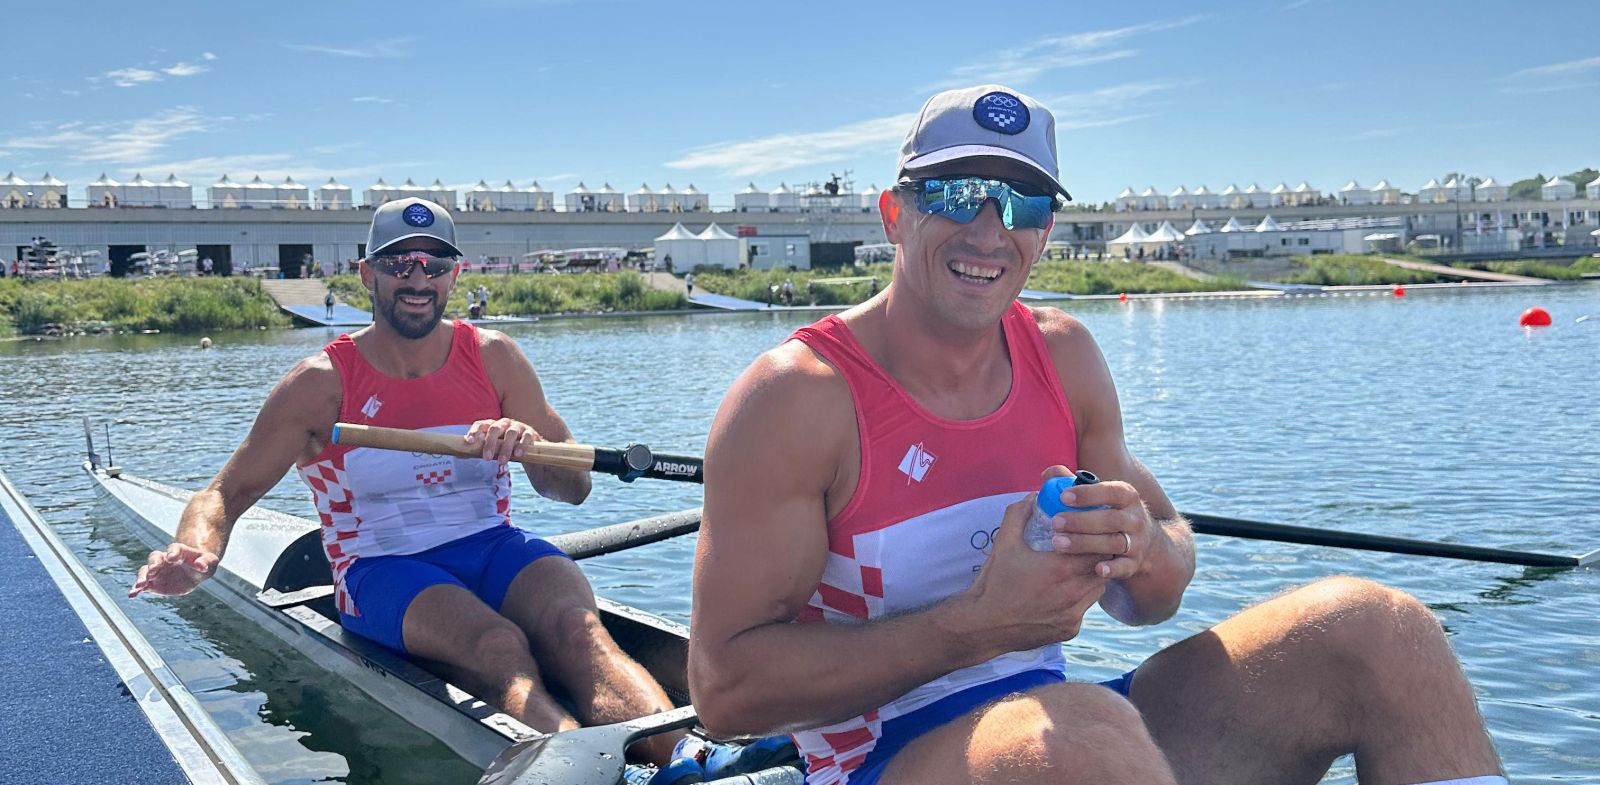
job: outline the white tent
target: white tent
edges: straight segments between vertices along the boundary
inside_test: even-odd
[[[368,207],[376,207],[394,199],[400,198],[395,188],[389,185],[381,177],[378,181],[364,191],[363,204]]]
[[[438,204],[449,210],[457,210],[457,191],[443,184],[441,180],[436,178],[435,182],[428,188],[425,198]]]
[[[533,201],[532,195],[525,191],[518,189],[509,179],[496,190],[493,196],[495,208],[499,210],[507,210],[524,211],[532,209]]]
[[[256,208],[270,208],[276,205],[277,189],[272,185],[264,181],[258,174],[248,183],[244,187],[244,198],[242,206]]]
[[[1305,181],[1303,181],[1294,188],[1294,203],[1301,205],[1313,205],[1319,201],[1321,195],[1319,190],[1311,186]]]
[[[1258,185],[1252,183],[1243,190],[1242,194],[1246,202],[1246,206],[1253,208],[1260,207],[1271,207],[1271,198],[1269,194],[1261,189]]]
[[[1167,204],[1172,209],[1188,209],[1194,204],[1190,193],[1184,186],[1180,185],[1179,187],[1167,195]]]
[[[734,198],[735,210],[739,212],[765,212],[770,208],[771,202],[769,194],[756,186],[752,181],[746,188],[735,194]]]
[[[1436,179],[1430,179],[1417,193],[1417,201],[1420,203],[1439,203],[1445,201],[1442,189]]]
[[[1379,204],[1400,204],[1401,190],[1389,184],[1387,180],[1380,180],[1371,190],[1372,202]]]
[[[352,200],[352,189],[337,182],[334,178],[330,177],[328,182],[319,187],[317,194],[318,206],[322,209],[329,210],[348,209],[353,207]]]
[[[157,184],[144,177],[140,174],[136,174],[133,180],[123,183],[122,196],[120,200],[120,206],[129,207],[145,207],[154,206],[159,203],[160,194]]]
[[[1268,214],[1253,230],[1258,233],[1283,231],[1282,227]]]
[[[1473,200],[1479,202],[1502,202],[1508,199],[1509,187],[1497,182],[1490,176],[1484,180],[1474,189]]]
[[[1117,210],[1122,211],[1139,209],[1140,203],[1139,198],[1131,187],[1126,187],[1117,196],[1115,205]]]
[[[1108,254],[1127,256],[1131,255],[1135,246],[1140,245],[1150,236],[1139,223],[1133,223],[1128,230],[1106,244]]]
[[[193,207],[193,190],[191,185],[178,179],[174,173],[169,173],[169,177],[158,185],[159,202],[162,206],[175,209]]]
[[[1541,188],[1542,200],[1562,200],[1576,198],[1576,183],[1554,175],[1550,180],[1543,184]]]
[[[1203,220],[1197,219],[1191,227],[1184,231],[1184,236],[1192,236],[1200,234],[1208,234],[1214,232]]]
[[[598,202],[594,194],[581,180],[576,188],[564,195],[565,208],[567,212],[592,212],[598,210]]]
[[[500,209],[496,190],[488,185],[483,178],[478,183],[468,190],[464,206],[465,211],[495,211]]]
[[[667,212],[682,212],[684,208],[684,197],[667,182],[657,193],[657,199],[661,210]]]
[[[784,184],[780,183],[779,187],[769,194],[770,209],[779,212],[795,212],[799,210],[800,206],[798,195],[793,192]]]
[[[276,199],[277,205],[286,209],[310,209],[312,206],[309,188],[293,180],[292,176],[287,176],[282,184],[276,187]]]
[[[1357,181],[1351,180],[1340,191],[1341,198],[1346,204],[1355,205],[1364,205],[1371,204],[1373,200],[1371,191],[1359,185]]]
[[[1191,192],[1191,202],[1193,207],[1200,209],[1212,209],[1220,206],[1221,200],[1219,196],[1208,189],[1205,185],[1201,185]]]
[[[691,184],[680,194],[683,211],[704,212],[709,210],[709,196]]]
[[[1587,198],[1592,199],[1600,199],[1600,176],[1593,181],[1589,182],[1585,187],[1585,193]]]
[[[395,189],[396,193],[391,198],[399,199],[410,198],[417,198],[435,201],[431,197],[430,190],[415,183],[411,178],[407,178],[407,180]]]
[[[622,212],[626,211],[625,196],[607,183],[603,183],[602,187],[595,194],[596,210],[603,212]]]
[[[1457,177],[1452,177],[1440,188],[1445,202],[1472,202],[1472,187],[1466,182]]]
[[[669,231],[654,239],[652,257],[655,266],[669,271],[684,270],[692,270],[695,266],[705,263],[705,242],[688,230],[680,223],[676,223]]]
[[[1292,204],[1292,191],[1284,182],[1280,182],[1270,190],[1270,198],[1272,206],[1280,206]]]
[[[1219,193],[1219,206],[1226,209],[1242,209],[1249,206],[1248,200],[1236,185],[1231,184]]]
[[[633,212],[661,212],[661,207],[655,193],[650,188],[647,183],[642,183],[640,187],[627,196],[628,209]]]
[[[1238,221],[1236,217],[1230,217],[1227,223],[1217,231],[1223,233],[1244,232],[1249,230]]]
[[[882,192],[874,183],[859,195],[861,206],[864,211],[871,212],[877,211],[879,207],[880,196]]]
[[[121,184],[102,173],[98,178],[87,185],[85,189],[86,204],[93,207],[116,207],[121,204],[123,191]]]
[[[536,180],[522,193],[527,194],[530,201],[530,209],[536,211],[551,212],[555,211],[554,193],[542,188]]]
[[[214,209],[219,208],[233,209],[242,206],[244,199],[244,190],[242,186],[229,179],[224,173],[219,180],[207,189],[208,204]]]
[[[1159,210],[1168,208],[1166,197],[1150,186],[1140,193],[1140,205],[1141,209],[1150,210]]]
[[[737,237],[727,232],[714,222],[698,235],[698,239],[703,243],[704,263],[721,266],[726,269],[737,269],[740,265],[740,243]]]
[[[16,176],[14,172],[10,172],[0,183],[0,208],[7,208],[14,209],[33,205],[30,183]]]
[[[1168,221],[1164,221],[1156,231],[1148,235],[1144,241],[1148,243],[1169,243],[1180,242],[1184,239],[1185,235],[1181,233]]]

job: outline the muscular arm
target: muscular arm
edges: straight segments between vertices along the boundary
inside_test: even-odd
[[[530,425],[544,441],[574,443],[573,435],[564,421],[547,400],[536,372],[521,348],[509,337],[496,331],[482,330],[480,334],[480,348],[490,380],[500,399],[503,416]],[[582,503],[590,493],[592,486],[590,474],[584,471],[523,463],[524,470],[535,490],[543,497],[576,505]]]
[[[703,724],[716,734],[760,734],[832,724],[872,710],[937,677],[1003,654],[1075,637],[1084,611],[1099,598],[1104,581],[1091,575],[1093,559],[1034,553],[1023,542],[1021,533],[1033,499],[1029,497],[1008,509],[988,560],[968,590],[922,610],[859,624],[793,623],[823,574],[828,548],[826,521],[833,510],[849,501],[839,489],[842,474],[853,487],[856,432],[852,402],[845,382],[804,347],[790,342],[758,360],[732,388],[720,408],[707,446],[705,508],[694,573],[694,600],[688,671],[692,696]]]
[[[1121,481],[1135,488],[1151,523],[1143,557],[1135,575],[1110,581],[1100,604],[1109,615],[1128,625],[1154,624],[1170,618],[1178,608],[1195,569],[1193,537],[1187,522],[1181,517],[1152,473],[1130,453],[1125,442],[1120,404],[1112,376],[1095,341],[1083,324],[1056,309],[1042,308],[1035,312],[1074,414],[1078,437],[1079,466],[1095,473],[1103,481]],[[1077,513],[1085,517],[1103,513]]]

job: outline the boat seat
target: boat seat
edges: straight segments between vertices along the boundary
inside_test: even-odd
[[[281,555],[267,577],[263,587],[264,591],[274,591],[285,594],[298,593],[311,587],[326,587],[328,593],[332,592],[333,575],[323,550],[320,531],[314,530],[305,533],[294,541]]]

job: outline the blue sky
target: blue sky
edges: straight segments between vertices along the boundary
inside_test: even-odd
[[[858,187],[888,184],[910,113],[940,87],[1000,81],[1042,100],[1056,112],[1064,180],[1082,202],[1108,201],[1126,185],[1137,189],[1309,182],[1325,190],[1386,178],[1409,192],[1453,169],[1506,181],[1600,164],[1600,1],[1558,0],[1537,4],[1461,1],[1272,0],[1226,3],[937,2],[675,3],[621,0],[467,0],[457,3],[210,2],[7,4],[7,70],[1,75],[0,168],[34,180],[47,171],[71,184],[75,204],[95,176],[164,178],[170,170],[202,189],[222,174],[317,183],[332,175],[359,190],[378,178],[459,184],[539,181],[555,191],[608,182],[620,190],[694,184],[724,204],[750,180],[767,189],[851,170]]]

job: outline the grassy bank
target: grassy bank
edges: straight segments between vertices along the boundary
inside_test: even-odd
[[[29,335],[59,332],[103,332],[157,330],[165,332],[188,332],[289,326],[289,320],[280,313],[255,280],[243,278],[156,279],[109,279],[30,281],[0,278],[0,333]]]
[[[878,277],[880,291],[892,279],[892,263],[880,263],[862,267],[789,271],[784,269],[731,271],[711,269],[696,270],[695,286],[709,292],[759,302],[768,302],[774,295],[773,287],[781,287],[786,280],[792,284],[795,305],[848,305],[860,302],[870,296],[871,284],[867,281],[844,284],[813,283],[818,279]]]
[[[1464,280],[1458,276],[1402,268],[1384,263],[1374,256],[1342,255],[1317,255],[1294,258],[1295,272],[1273,278],[1278,282],[1323,285],[1372,285],[1456,282]],[[1569,266],[1536,259],[1523,259],[1477,263],[1460,263],[1450,266],[1557,280],[1578,279],[1584,273],[1600,270],[1600,259],[1584,258]],[[1396,256],[1414,261],[1437,264],[1426,257]]]
[[[1139,262],[1111,261],[1100,262],[1064,260],[1060,261],[1042,261],[1036,264],[1029,277],[1028,288],[1054,292],[1089,295],[1163,293],[1242,290],[1249,288],[1241,277],[1222,273],[1212,280],[1200,281],[1163,268]]]
[[[687,300],[682,293],[655,290],[648,286],[636,272],[560,275],[538,274],[511,276],[465,274],[459,279],[455,295],[447,306],[447,317],[465,316],[468,306],[467,293],[474,291],[481,285],[489,290],[489,315],[543,315],[569,313],[670,310],[688,308]],[[324,283],[344,301],[364,309],[369,308],[370,300],[357,275],[343,275],[325,279]]]

